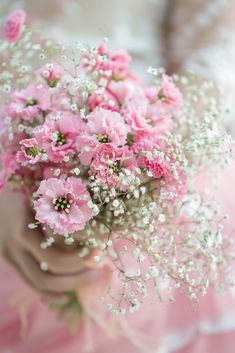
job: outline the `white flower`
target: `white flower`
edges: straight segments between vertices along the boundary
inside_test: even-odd
[[[164,223],[166,219],[165,215],[164,214],[160,214],[158,218],[159,222]]]

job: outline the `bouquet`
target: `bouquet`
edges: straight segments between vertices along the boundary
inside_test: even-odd
[[[0,118],[1,164],[0,187],[4,188],[8,182],[25,196],[27,205],[33,212],[35,220],[27,226],[31,229],[41,226],[44,231],[44,239],[41,245],[45,251],[61,238],[67,246],[77,246],[79,256],[92,262],[98,268],[107,267],[108,271],[106,291],[99,295],[113,315],[137,311],[150,292],[154,292],[156,300],[174,301],[175,288],[182,291],[191,299],[197,301],[200,294],[206,294],[209,285],[216,285],[221,289],[231,284],[230,269],[232,239],[222,231],[224,216],[220,214],[218,205],[205,190],[200,190],[198,176],[209,168],[228,163],[231,155],[232,140],[219,125],[225,112],[211,92],[220,92],[211,82],[201,82],[191,73],[181,77],[177,75],[168,76],[162,68],[147,68],[153,83],[147,87],[131,69],[131,57],[123,50],[110,49],[106,42],[94,48],[78,43],[68,47],[45,39],[36,31],[25,26],[25,14],[19,10],[8,18],[0,48],[3,69],[0,75],[0,88],[3,99]],[[48,270],[47,263],[40,265],[43,271]]]

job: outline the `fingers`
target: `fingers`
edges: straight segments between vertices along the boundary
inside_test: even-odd
[[[10,189],[6,188],[1,194],[0,211],[0,250],[4,245],[5,239],[9,238],[13,234],[15,230],[20,228],[24,219],[24,211],[25,207],[23,205],[22,198],[16,193],[14,194]]]
[[[38,263],[46,262],[51,272],[55,274],[77,274],[84,270],[84,263],[82,259],[78,256],[80,248],[78,244],[74,246],[68,245],[58,246],[57,241],[50,247],[46,249],[41,249],[41,244],[45,239],[43,232],[40,227],[34,230],[28,229],[27,224],[30,222],[26,223],[22,226],[22,230],[18,232],[19,233],[14,236],[16,244],[26,251],[32,255]]]
[[[19,247],[13,247],[13,249],[9,249],[9,247],[5,247],[4,254],[8,261],[10,261],[21,274],[29,285],[36,289],[38,291],[44,293],[63,293],[74,290],[80,286],[83,282],[91,278],[95,279],[96,275],[95,271],[85,270],[77,274],[56,275],[49,270],[47,271],[42,271],[39,265],[35,260],[28,252],[23,249]]]
[[[31,232],[21,233],[16,241],[17,245],[21,247],[26,251],[32,255],[38,263],[42,262],[46,262],[50,270],[51,271],[56,274],[67,274],[78,273],[84,269],[84,264],[80,257],[78,256],[79,248],[69,248],[70,246],[68,244],[68,250],[63,249],[59,248],[54,244],[50,247],[46,249],[43,249],[40,247],[42,239],[41,235],[32,231]]]
[[[94,281],[99,275],[96,270],[91,270],[84,266],[83,260],[78,255],[80,247],[77,242],[75,246],[57,244],[57,242],[47,249],[41,249],[41,242],[45,240],[45,236],[41,228],[30,230],[27,225],[32,222],[32,217],[29,212],[22,217],[20,226],[14,227],[14,223],[12,219],[13,232],[8,232],[9,236],[4,236],[3,249],[3,253],[5,257],[16,269],[22,276],[28,284],[36,290],[46,295],[54,295],[63,294],[69,291],[76,290],[80,285],[86,281]],[[42,262],[46,263],[48,268],[47,271],[42,271],[40,265]],[[79,239],[80,235],[76,237]]]

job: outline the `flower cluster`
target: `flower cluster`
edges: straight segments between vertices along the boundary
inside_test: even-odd
[[[67,244],[76,242],[75,233],[82,231],[81,236],[84,246],[81,256],[91,256],[95,252],[94,262],[108,264],[114,281],[119,281],[117,302],[107,304],[114,314],[137,310],[147,293],[150,281],[160,298],[163,288],[167,288],[170,300],[174,300],[171,294],[171,287],[181,287],[190,298],[197,299],[199,292],[206,292],[209,282],[216,277],[214,269],[219,263],[228,264],[222,246],[221,226],[217,221],[217,209],[202,202],[204,198],[192,189],[194,174],[223,154],[225,161],[230,153],[230,138],[218,128],[217,119],[222,112],[215,100],[207,98],[211,85],[205,82],[199,87],[184,77],[170,77],[164,71],[151,68],[147,69],[153,77],[153,86],[146,87],[130,68],[130,56],[123,51],[109,49],[106,43],[92,49],[76,43],[73,48],[66,48],[56,43],[50,46],[35,38],[29,30],[22,34],[24,16],[18,12],[6,23],[3,57],[11,56],[10,66],[3,62],[4,71],[0,75],[0,89],[7,97],[0,116],[1,161],[0,188],[11,182],[26,195],[29,205],[35,211],[35,227],[39,224],[50,229],[54,237],[63,236]],[[109,299],[117,297],[110,285],[107,295]],[[202,111],[196,110],[200,99]],[[13,25],[13,19],[18,20],[18,24]]]

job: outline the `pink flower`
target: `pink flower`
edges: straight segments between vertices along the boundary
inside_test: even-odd
[[[30,138],[32,139],[25,139],[20,142],[21,148],[21,150],[17,152],[16,159],[18,163],[24,165],[22,166],[26,166],[29,164],[35,164],[41,160],[42,156],[42,149],[35,138]]]
[[[91,172],[96,175],[97,178],[105,184],[107,184],[110,188],[115,187],[113,188],[126,189],[124,184],[125,180],[120,177],[120,173],[122,173],[125,168],[133,172],[136,165],[136,161],[132,151],[129,150],[127,146],[121,147],[115,147],[110,144],[105,144],[100,146],[91,165]]]
[[[44,66],[37,71],[37,74],[43,78],[49,86],[50,87],[56,87],[59,81],[63,76],[64,78],[64,71],[61,66],[56,63],[51,63]]]
[[[137,159],[139,167],[146,168],[149,172],[150,170],[154,178],[160,178],[164,176],[168,171],[168,165],[165,161],[165,160],[161,158],[157,155],[154,155],[154,151],[157,150],[162,152],[163,147],[161,141],[161,140],[150,134],[151,135],[144,136],[143,138],[139,138],[134,144],[132,148],[136,154],[139,154],[139,157]]]
[[[90,164],[92,159],[97,152],[97,147],[98,149],[99,145],[96,140],[91,138],[89,135],[81,134],[77,139],[77,150],[80,152],[79,157],[80,160],[82,164],[87,165],[89,165]]]
[[[127,140],[127,136],[129,129],[127,125],[125,124],[124,119],[119,113],[99,108],[87,116],[88,122],[86,126],[85,131],[78,137],[77,142],[77,146],[80,153],[80,158],[83,164],[88,165],[91,161],[92,157],[97,153],[97,149],[100,145],[108,143],[114,146],[121,146],[125,145]]]
[[[173,118],[172,114],[169,109],[167,109],[163,106],[161,101],[159,101],[158,95],[159,89],[155,86],[150,86],[145,90],[146,98],[147,98],[149,102],[146,115],[146,122],[147,122],[149,126],[148,130],[150,131],[154,129],[155,133],[159,135],[163,135],[166,133],[171,131],[173,126]]]
[[[99,94],[95,92],[89,97],[88,102],[90,109],[93,110],[97,107],[103,108],[109,110],[120,112],[126,100],[128,102],[130,98],[138,94],[139,86],[137,89],[136,83],[129,80],[122,80],[120,81],[110,81],[103,92]],[[144,98],[144,91],[140,90],[142,91],[142,95]]]
[[[97,52],[95,55],[95,64],[92,64],[92,69],[100,71],[104,73],[111,72],[111,76],[107,74],[106,78],[110,80],[111,79],[118,80],[129,79],[133,80],[137,82],[139,81],[135,75],[130,71],[129,64],[131,60],[130,56],[124,50],[112,49],[103,44],[98,47]],[[86,55],[84,57],[85,67],[90,65],[89,61],[93,62],[94,60],[93,55],[91,58]]]
[[[22,10],[20,9],[15,11],[7,17],[6,21],[3,28],[3,33],[4,39],[10,42],[15,42],[19,40],[22,35],[26,18],[26,13]]]
[[[145,129],[149,132],[154,131],[158,136],[162,136],[172,131],[173,125],[173,120],[171,115],[166,111],[161,109],[157,104],[152,104],[154,105],[149,105],[148,108],[146,115],[146,122],[149,126]]]
[[[126,97],[124,98],[124,102],[121,111],[125,118],[125,120],[130,127],[133,132],[137,132],[145,130],[149,128],[146,118],[148,107],[148,101],[142,88],[138,86],[134,87],[130,87],[130,88],[131,89],[126,92]]]
[[[168,194],[164,199],[172,199],[183,196],[186,190],[186,177],[182,165],[174,159],[172,155],[167,152],[167,146],[164,140],[159,138],[154,134],[150,134],[140,138],[136,141],[132,147],[134,153],[138,155],[137,159],[137,163],[140,168],[144,168],[148,172],[150,172],[152,176],[158,183],[160,193],[164,192]]]
[[[134,134],[140,135],[147,134],[154,130],[158,135],[162,135],[171,130],[172,124],[172,117],[169,113],[169,103],[166,110],[165,106],[166,104],[159,100],[158,95],[157,97],[158,92],[157,88],[151,87],[146,90],[139,85],[135,86],[132,82],[128,82],[112,83],[110,85],[110,90],[112,90],[121,103],[121,113],[124,117],[126,122]]]
[[[64,110],[71,111],[71,98],[68,93],[64,89],[62,84],[60,87],[56,87],[56,89],[51,95],[51,111],[56,111],[61,110],[66,111]]]
[[[30,120],[35,117],[39,115],[43,111],[47,111],[50,107],[50,96],[47,88],[43,85],[39,85],[31,84],[25,89],[21,91],[13,93],[11,102],[9,106],[9,110],[10,110],[13,117],[19,117],[25,120]]]
[[[71,234],[77,231],[84,229],[86,224],[92,217],[92,211],[88,206],[88,202],[91,201],[90,196],[86,188],[81,179],[74,177],[70,177],[66,180],[63,180],[52,178],[42,181],[37,191],[39,198],[35,201],[34,206],[36,213],[35,218],[43,224],[46,224],[57,233],[63,235]]]
[[[98,94],[95,92],[89,97],[88,102],[89,107],[92,112],[96,107],[102,108],[107,110],[116,111],[118,112],[120,107],[119,108],[119,103],[117,99],[113,93],[112,92],[112,91],[107,88],[106,89],[103,94]]]
[[[154,129],[155,133],[160,134],[165,134],[166,131],[169,131],[172,123],[172,120],[168,113],[156,104],[157,98],[157,92],[158,92],[156,87],[149,87],[146,91],[142,86],[134,84],[133,82],[126,80],[117,82],[113,81],[109,83],[108,88],[109,92],[114,96],[116,100],[119,104],[121,113],[124,117],[126,122],[130,127],[131,131],[136,134],[142,134],[146,132],[148,133]]]
[[[127,99],[128,102],[129,97],[132,97],[135,93],[137,89],[137,92],[139,88],[136,88],[140,86],[141,85],[136,85],[136,83],[129,80],[124,80],[120,81],[111,81],[106,89],[113,95],[119,104],[121,108]]]
[[[76,152],[76,138],[80,133],[83,128],[84,124],[80,117],[75,115],[70,112],[63,111],[59,111],[54,113],[50,113],[47,117],[44,124],[38,127],[34,131],[34,135],[42,148],[48,155],[49,159],[53,162],[58,162],[63,161],[64,157],[72,155]]]
[[[181,109],[182,103],[182,95],[180,91],[173,81],[172,78],[167,75],[164,74],[162,77],[161,86],[158,93],[158,97],[161,101],[163,105],[170,105],[171,108],[177,110]]]

